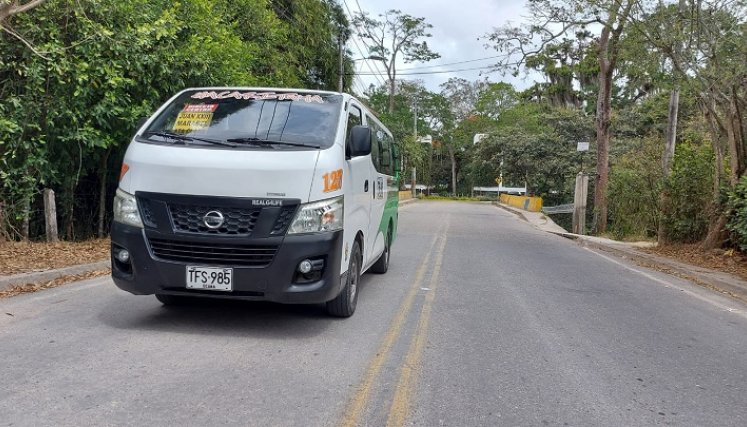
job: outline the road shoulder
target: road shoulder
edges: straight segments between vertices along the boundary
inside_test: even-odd
[[[523,211],[498,203],[493,204],[498,207],[510,212],[540,230],[576,241],[579,245],[609,254],[619,258],[631,261],[640,266],[669,274],[673,276],[688,280],[700,286],[734,298],[747,303],[747,281],[726,272],[685,263],[672,259],[645,252],[639,249],[645,246],[640,243],[629,243],[591,236],[580,235],[567,232],[542,213],[529,212]]]

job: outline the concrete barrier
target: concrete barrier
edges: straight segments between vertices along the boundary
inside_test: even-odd
[[[542,197],[534,197],[518,196],[505,194],[501,194],[500,198],[500,202],[510,206],[532,212],[540,212],[542,208]]]
[[[411,199],[412,197],[412,193],[410,190],[407,190],[403,191],[399,191],[399,200],[404,200]]]

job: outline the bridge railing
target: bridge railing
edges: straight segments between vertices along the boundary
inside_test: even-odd
[[[542,212],[546,214],[573,213],[574,209],[574,204],[573,203],[569,204],[565,204],[554,206],[548,206],[542,208]]]

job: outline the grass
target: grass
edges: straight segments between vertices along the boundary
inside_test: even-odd
[[[482,201],[496,201],[496,198],[484,197],[456,196],[432,195],[418,195],[417,199],[422,200],[445,201],[469,201],[473,202]]]

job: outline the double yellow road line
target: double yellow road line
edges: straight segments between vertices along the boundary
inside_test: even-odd
[[[380,374],[382,367],[388,358],[395,343],[402,334],[403,328],[412,310],[415,298],[421,290],[431,260],[435,255],[435,260],[427,289],[426,297],[420,312],[417,327],[411,339],[408,351],[405,356],[387,419],[387,426],[402,426],[407,419],[416,384],[416,377],[425,347],[429,321],[435,296],[435,291],[438,284],[447,238],[450,217],[448,216],[435,235],[410,287],[372,360],[367,369],[362,382],[349,404],[343,416],[341,426],[350,427],[358,426],[367,408],[372,391]]]

